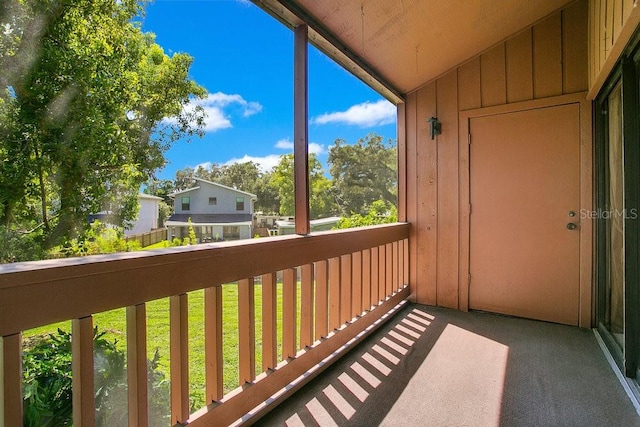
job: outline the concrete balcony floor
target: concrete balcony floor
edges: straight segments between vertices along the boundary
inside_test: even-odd
[[[396,316],[334,365],[257,423],[266,426],[373,426],[377,425],[398,426],[640,426],[640,418],[604,356],[592,331],[561,325],[483,313],[469,313],[412,304],[407,304]]]

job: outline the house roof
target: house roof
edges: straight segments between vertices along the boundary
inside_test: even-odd
[[[174,214],[164,223],[169,226],[179,226],[188,225],[190,218],[191,220],[191,224],[196,225],[241,224],[252,222],[252,214]]]
[[[168,194],[168,196],[173,198],[174,197],[177,195],[179,195],[190,192],[196,190],[200,188],[201,187],[198,186],[190,188],[184,190],[178,191]]]
[[[144,193],[139,193],[138,196],[139,199],[143,199],[158,200],[163,200],[162,198]]]
[[[310,225],[313,226],[325,225],[329,224],[336,223],[342,218],[340,217],[326,217],[328,218],[323,218],[312,220],[310,221]],[[291,228],[295,227],[295,221],[281,220],[283,221],[276,221],[276,224],[281,228]]]
[[[542,1],[520,0],[375,0],[364,2],[360,0],[253,0],[257,5],[291,27],[304,23],[309,24],[309,41],[387,98],[396,103],[402,101],[402,97],[455,67],[571,3],[574,0],[546,0]]]
[[[220,184],[197,177],[193,179],[196,181],[202,182],[228,190],[239,193],[249,196],[253,200],[257,200],[257,196],[254,194]],[[190,192],[202,188],[199,186],[191,188],[169,194],[170,197],[174,197],[178,195]]]

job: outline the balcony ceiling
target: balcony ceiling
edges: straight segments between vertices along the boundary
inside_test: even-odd
[[[569,4],[573,0],[547,0],[541,1],[521,0],[352,0],[262,0],[257,3],[291,25],[300,23],[283,13],[283,9],[296,10],[298,18],[305,14],[313,20],[315,24],[304,18],[312,30],[327,32],[346,47],[350,54],[368,65],[374,73],[401,94],[406,94],[523,29]],[[340,58],[341,54],[326,48],[310,34],[310,40],[355,73],[353,67]]]

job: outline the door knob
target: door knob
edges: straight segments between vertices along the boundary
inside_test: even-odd
[[[573,223],[568,223],[566,227],[568,228],[566,229],[573,230],[577,229],[577,224]]]

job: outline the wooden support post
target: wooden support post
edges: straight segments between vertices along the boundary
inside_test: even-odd
[[[127,360],[128,394],[128,423],[130,427],[148,425],[148,389],[146,331],[146,307],[144,303],[133,306],[128,306],[126,310],[127,334]]]
[[[313,283],[314,277],[313,264],[306,264],[301,267],[301,305],[300,314],[301,318],[300,325],[300,347],[304,348],[311,345],[314,341],[313,337],[314,299],[314,290]]]
[[[282,343],[282,355],[285,360],[296,356],[297,350],[297,269],[288,269],[283,271],[283,292],[282,302],[283,306]]]
[[[239,381],[241,385],[255,381],[255,310],[254,281],[253,277],[238,281],[238,311],[239,341]]]
[[[171,389],[171,425],[183,423],[188,419],[190,414],[189,399],[189,375],[188,352],[188,298],[186,294],[183,294],[170,297],[170,367]]]
[[[0,425],[9,426],[20,426],[23,422],[22,372],[22,340],[21,333],[18,333],[0,338]]]
[[[407,166],[406,119],[406,107],[404,103],[399,103],[397,106],[397,163],[398,179],[397,183],[398,205],[398,221],[403,222],[407,222]]]
[[[278,362],[277,351],[277,273],[269,273],[261,276],[262,282],[262,367],[263,371],[275,368]]]
[[[315,262],[315,280],[316,284],[315,299],[315,339],[317,340],[327,336],[328,332],[329,308],[329,289],[328,262],[325,260]]]
[[[216,286],[204,289],[205,317],[205,353],[206,399],[206,404],[222,399],[223,395],[223,369],[222,314],[222,286]]]
[[[294,28],[294,182],[295,204],[295,230],[297,234],[305,235],[310,233],[309,200],[308,142],[308,27],[304,23]]]
[[[95,407],[93,341],[93,329],[92,316],[72,320],[72,384],[73,425],[84,427],[95,425]]]

